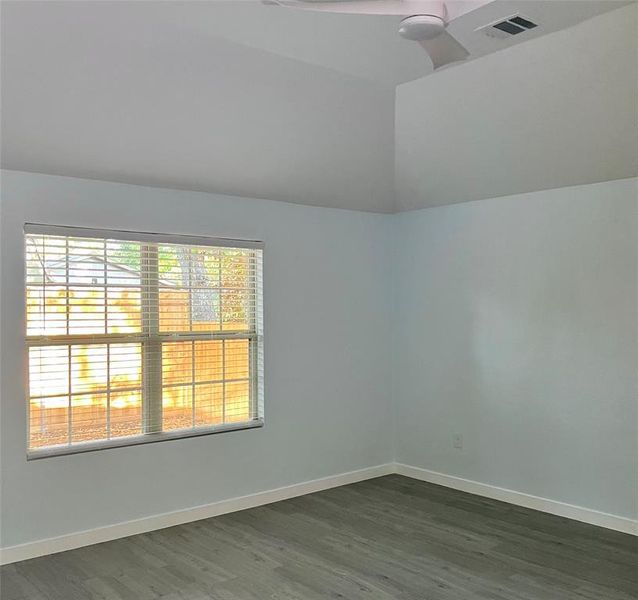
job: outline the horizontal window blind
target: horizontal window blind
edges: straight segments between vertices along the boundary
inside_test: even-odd
[[[150,234],[104,231],[26,225],[26,335],[28,355],[28,451],[34,456],[198,434],[260,424],[263,417],[263,383],[262,250],[258,243]]]

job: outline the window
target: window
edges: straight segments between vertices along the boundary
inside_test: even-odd
[[[263,425],[262,244],[253,242],[29,225],[25,227],[26,257],[26,336],[28,375],[28,453],[31,458],[251,427]]]

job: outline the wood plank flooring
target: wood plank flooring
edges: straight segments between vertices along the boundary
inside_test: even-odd
[[[638,538],[398,476],[392,475],[219,517],[9,565],[1,568],[1,600],[314,600],[323,599],[372,600],[636,600],[638,596]]]

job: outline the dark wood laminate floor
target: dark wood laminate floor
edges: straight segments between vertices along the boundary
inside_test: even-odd
[[[393,475],[223,516],[2,567],[1,600],[240,600],[345,599],[452,600],[488,599],[501,600],[625,600],[638,598],[638,538]]]

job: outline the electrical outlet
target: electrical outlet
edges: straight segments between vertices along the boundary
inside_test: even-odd
[[[462,449],[463,447],[463,436],[459,433],[454,433],[452,437],[452,439],[453,447],[457,449]]]

